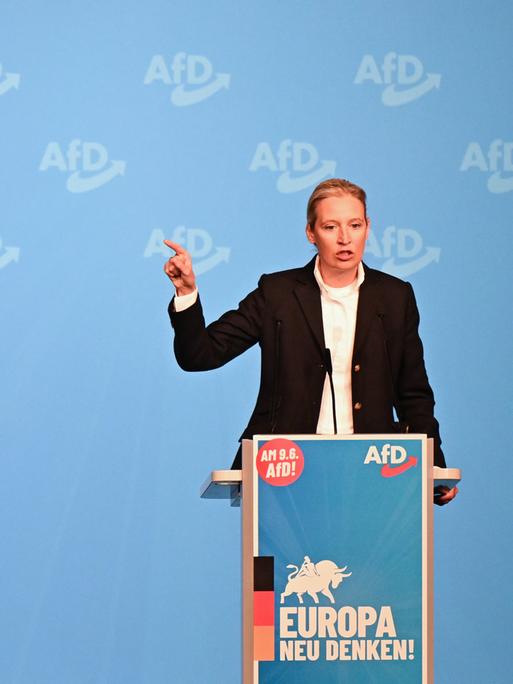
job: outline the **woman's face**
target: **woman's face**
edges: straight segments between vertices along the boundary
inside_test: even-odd
[[[317,246],[319,257],[319,266],[323,280],[328,285],[336,287],[342,287],[351,283],[356,277],[358,265],[362,259],[363,254],[370,227],[370,222],[365,216],[364,205],[360,200],[349,194],[329,197],[318,202],[316,209],[316,221],[314,226],[307,225],[306,232],[308,240]]]

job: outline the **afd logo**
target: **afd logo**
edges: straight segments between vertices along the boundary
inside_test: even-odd
[[[319,155],[313,144],[305,142],[293,142],[290,138],[280,142],[275,154],[268,142],[260,142],[257,146],[249,167],[250,171],[254,172],[263,168],[274,173],[279,173],[276,183],[277,190],[282,193],[291,193],[303,190],[318,183],[323,179],[335,175],[336,162],[331,160],[319,160]]]
[[[460,167],[460,171],[465,171],[476,168],[480,171],[491,174],[487,180],[487,188],[491,193],[498,194],[509,192],[513,190],[513,175],[509,175],[503,176],[503,173],[513,173],[513,142],[505,142],[500,139],[495,139],[490,144],[486,153],[478,142],[470,142],[467,147]]]
[[[212,96],[221,90],[230,88],[231,75],[227,73],[215,72],[209,58],[199,55],[188,55],[184,52],[178,52],[171,60],[168,67],[163,55],[153,55],[144,78],[144,85],[150,85],[157,81],[172,87],[170,99],[174,106],[188,106],[196,104]]]
[[[213,239],[206,230],[197,228],[187,228],[182,225],[175,228],[170,238],[174,242],[181,244],[190,254],[193,260],[194,273],[199,276],[224,262],[228,262],[231,250],[227,247],[215,247]],[[143,256],[147,258],[157,255],[164,256],[167,260],[171,254],[169,248],[163,244],[163,240],[169,238],[162,229],[158,228],[151,231]]]
[[[358,85],[368,81],[377,85],[384,86],[381,97],[382,103],[386,106],[394,107],[404,105],[416,100],[435,88],[439,89],[441,81],[441,75],[437,73],[427,73],[424,79],[424,68],[422,63],[415,55],[399,55],[394,52],[389,52],[384,56],[383,64],[379,66],[372,54],[365,54],[359,66],[354,81]]]
[[[366,256],[370,255],[381,261],[376,265],[380,270],[400,278],[405,278],[440,260],[441,248],[431,246],[425,248],[422,236],[418,231],[407,228],[398,228],[392,225],[385,228],[380,237],[372,231],[370,232],[365,251]]]
[[[48,143],[39,166],[39,171],[45,171],[54,168],[62,172],[70,173],[66,181],[66,188],[73,193],[81,193],[94,190],[113,180],[117,176],[125,174],[126,162],[118,160],[109,161],[107,150],[102,144],[95,142],[83,142],[79,139],[74,139],[68,145],[64,152],[58,142],[54,141]]]
[[[398,445],[392,445],[387,443],[380,449],[374,445],[370,446],[364,460],[364,465],[374,464],[381,465],[381,475],[386,478],[397,476],[417,465],[418,459],[414,456],[408,456],[406,449]]]
[[[20,82],[21,78],[20,74],[9,72],[4,72],[1,63],[0,65],[0,96],[4,95],[8,92],[13,89],[19,89]]]
[[[7,246],[3,247],[2,243],[2,239],[0,237],[0,269],[4,268],[10,264],[19,261],[20,249],[19,247]]]

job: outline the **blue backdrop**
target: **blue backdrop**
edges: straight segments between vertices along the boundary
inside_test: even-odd
[[[421,311],[421,328],[448,464],[463,468],[464,480],[458,500],[436,512],[436,681],[501,684],[510,681],[511,537],[511,273],[513,174],[511,5],[472,1],[449,3],[350,1],[219,2],[3,0],[0,25],[0,167],[1,171],[0,282],[1,293],[0,476],[1,590],[0,681],[11,684],[106,684],[240,682],[239,515],[221,502],[200,502],[197,488],[210,469],[230,464],[259,385],[256,350],[215,372],[188,376],[175,366],[166,309],[172,290],[161,269],[167,255],[161,237],[182,241],[193,254],[207,317],[212,319],[253,289],[261,273],[303,264],[313,255],[303,233],[306,200],[317,181],[335,174],[366,187],[374,232],[367,249],[366,262],[412,281]]]

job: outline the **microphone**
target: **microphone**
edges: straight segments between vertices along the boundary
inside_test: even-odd
[[[326,370],[328,374],[331,394],[332,404],[333,423],[334,429],[334,434],[337,434],[336,404],[334,387],[333,380],[333,371],[331,355],[330,349],[326,348],[324,351],[325,363]]]

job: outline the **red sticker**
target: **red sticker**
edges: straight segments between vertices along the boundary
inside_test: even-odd
[[[288,486],[297,480],[302,473],[304,466],[304,456],[302,451],[297,444],[288,439],[280,438],[276,438],[265,443],[259,450],[257,455],[256,464],[259,475],[264,481],[273,486]]]

